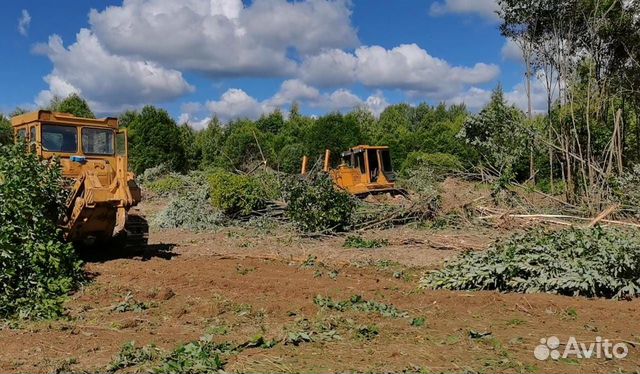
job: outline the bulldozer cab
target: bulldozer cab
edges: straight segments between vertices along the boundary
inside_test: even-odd
[[[127,139],[126,130],[119,130],[116,118],[93,119],[76,117],[69,114],[41,110],[36,112],[27,113],[13,117],[11,121],[16,141],[24,141],[30,151],[45,159],[58,158],[63,176],[68,182],[69,193],[66,214],[61,225],[66,238],[70,241],[83,241],[89,237],[100,240],[109,239],[125,230],[125,226],[129,220],[129,209],[137,204],[141,199],[141,192],[135,182],[133,173],[128,171]]]
[[[325,156],[324,171],[328,173],[338,187],[356,196],[364,196],[379,193],[404,194],[404,192],[395,186],[396,177],[393,170],[389,148],[386,146],[375,146],[359,145],[340,154],[340,164],[335,168],[331,168],[331,160],[330,153],[327,149]],[[302,173],[306,174],[306,157],[303,161]]]
[[[126,132],[118,130],[117,118],[96,119],[80,118],[68,114],[45,111],[38,111],[17,116],[12,118],[12,124],[16,141],[25,141],[29,150],[46,159],[57,157],[60,161],[64,177],[72,178],[79,177],[82,172],[88,168],[98,171],[103,169],[105,173],[98,173],[102,180],[109,184],[116,175],[115,170],[108,172],[109,167],[127,161],[127,147]]]
[[[388,147],[357,146],[341,154],[342,164],[348,168],[357,170],[360,174],[360,178],[362,182],[370,184],[394,182],[396,178],[392,166],[391,159]]]

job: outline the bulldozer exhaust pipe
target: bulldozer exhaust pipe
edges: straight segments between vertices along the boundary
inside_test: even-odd
[[[301,175],[303,175],[303,176],[307,174],[308,170],[307,171],[308,165],[308,158],[305,154],[305,156],[303,156],[302,162]]]
[[[330,166],[330,150],[327,149],[325,152],[324,163],[323,171],[325,172],[329,172]]]

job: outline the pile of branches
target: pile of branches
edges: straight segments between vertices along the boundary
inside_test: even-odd
[[[483,252],[466,252],[440,270],[431,273],[422,278],[421,283],[422,288],[430,288],[456,290],[495,290],[507,292],[533,293],[542,292],[574,296],[599,297],[619,299],[636,297],[640,295],[640,235],[634,230],[626,231],[598,226],[594,228],[570,228],[554,232],[539,230],[518,234],[507,240],[497,244]]]
[[[437,199],[422,199],[419,197],[415,196],[410,198],[406,197],[394,199],[391,203],[372,203],[365,200],[359,201],[352,228],[356,230],[361,230],[387,228],[417,222],[422,222],[434,219],[439,207],[439,203]]]

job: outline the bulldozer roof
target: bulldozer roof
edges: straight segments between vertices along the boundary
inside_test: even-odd
[[[41,110],[33,112],[27,113],[16,116],[11,119],[12,126],[16,127],[35,122],[41,122],[80,126],[90,126],[105,127],[117,129],[118,125],[118,122],[116,118],[109,117],[101,119],[96,119],[77,117],[67,113],[62,113],[45,110]]]
[[[357,146],[352,147],[347,151],[341,153],[343,154],[341,154],[343,157],[349,155],[353,153],[361,152],[367,150],[382,150],[389,149],[389,147],[387,146],[379,146],[363,145],[359,145]]]

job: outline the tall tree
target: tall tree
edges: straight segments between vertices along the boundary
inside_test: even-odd
[[[82,97],[75,93],[61,100],[58,98],[54,98],[47,109],[56,112],[68,113],[78,117],[89,118],[95,118],[94,114],[91,110],[87,102]]]
[[[222,148],[224,144],[224,131],[217,117],[213,117],[205,129],[196,134],[196,141],[195,145],[198,149],[201,156],[201,167],[222,166],[226,160],[222,160]]]
[[[346,117],[341,114],[336,112],[321,117],[312,123],[304,137],[311,157],[317,157],[323,154],[326,149],[330,150],[333,156],[333,159],[336,163],[341,152],[347,150],[348,148],[362,143],[364,139],[362,130],[353,117]]]
[[[527,140],[529,136],[523,127],[524,117],[523,113],[514,106],[507,104],[502,88],[498,85],[492,94],[491,100],[479,114],[468,118],[459,135],[477,149],[482,158],[481,163],[484,167],[484,172],[496,176],[514,177],[518,167],[518,163],[527,152]]]
[[[185,153],[180,140],[181,138],[180,130],[174,121],[165,110],[156,108],[152,106],[145,106],[128,125],[130,146],[130,162],[135,172],[140,173],[149,168],[164,164],[168,165],[174,171],[185,171]]]

